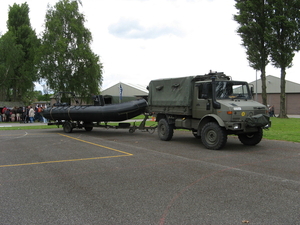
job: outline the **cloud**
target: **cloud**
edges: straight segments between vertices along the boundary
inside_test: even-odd
[[[162,25],[164,26],[158,26],[146,27],[141,25],[138,20],[134,19],[122,18],[116,23],[112,24],[108,27],[109,33],[119,38],[130,39],[155,39],[162,36],[168,35],[172,35],[182,37],[185,33],[179,28],[174,25],[170,26]]]

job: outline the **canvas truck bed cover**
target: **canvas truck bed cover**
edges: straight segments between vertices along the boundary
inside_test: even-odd
[[[166,79],[152,80],[149,84],[149,93],[148,102],[149,106],[162,106],[166,107],[171,106],[175,106],[186,107],[191,106],[192,102],[193,90],[193,82],[194,76],[185,77]]]

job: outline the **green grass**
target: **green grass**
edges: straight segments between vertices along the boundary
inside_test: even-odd
[[[48,129],[57,128],[57,126],[55,125],[44,125],[30,126],[26,126],[25,125],[21,126],[7,127],[0,127],[0,131],[3,130],[22,130],[37,129]],[[0,125],[1,126],[1,122]]]
[[[300,142],[300,119],[298,118],[291,118],[287,119],[277,118],[271,117],[272,125],[270,129],[264,131],[264,135],[263,138],[271,140],[282,140],[294,142]]]
[[[144,119],[145,116],[142,114],[138,116],[131,119],[131,120],[140,119],[142,119],[140,120]],[[151,118],[150,115],[149,118]]]
[[[293,118],[285,119],[277,118],[271,117],[272,125],[270,129],[268,130],[264,130],[264,134],[263,138],[271,140],[281,140],[295,142],[299,142],[300,144],[300,118]],[[57,128],[57,126],[55,125],[49,125],[51,126],[44,125],[30,126],[26,126],[22,125],[24,126],[8,127],[0,127],[0,130],[13,130],[42,129],[46,129]],[[152,121],[147,121],[145,126],[156,126],[157,124],[156,122]],[[131,119],[134,120],[140,120],[144,118],[144,116],[142,115]],[[131,121],[131,125],[139,126],[141,122],[139,121],[138,121],[134,123],[132,122]],[[119,125],[118,124],[118,123],[108,123],[108,125],[115,126]],[[62,128],[62,126],[59,127]]]

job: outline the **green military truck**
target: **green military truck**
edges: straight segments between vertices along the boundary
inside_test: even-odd
[[[263,129],[270,127],[271,124],[269,120],[268,111],[267,107],[253,100],[253,88],[250,89],[247,82],[239,81],[234,81],[223,73],[213,72],[208,73],[210,74],[167,79],[152,80],[148,87],[149,91],[148,102],[149,105],[148,110],[156,119],[159,138],[164,141],[168,141],[172,139],[174,129],[184,129],[191,130],[193,134],[196,138],[201,138],[203,144],[206,148],[217,150],[225,146],[227,139],[227,135],[237,135],[240,141],[245,145],[256,145],[261,141],[263,134]]]

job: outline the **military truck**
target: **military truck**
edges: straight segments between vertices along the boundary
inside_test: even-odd
[[[148,110],[155,117],[158,124],[158,135],[161,140],[168,141],[172,139],[174,129],[186,129],[191,131],[196,138],[200,138],[204,146],[209,149],[218,150],[225,146],[227,139],[227,135],[237,135],[240,141],[245,145],[256,145],[261,141],[263,134],[263,130],[271,126],[267,107],[253,100],[253,88],[249,88],[248,83],[243,81],[234,81],[222,72],[210,72],[209,74],[177,78],[153,80],[149,83]]]

